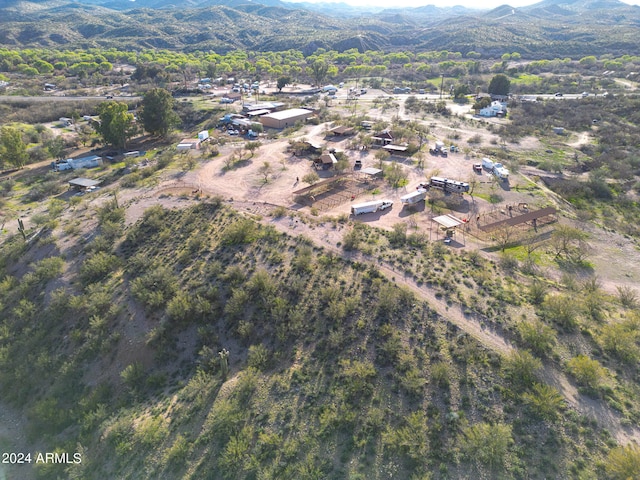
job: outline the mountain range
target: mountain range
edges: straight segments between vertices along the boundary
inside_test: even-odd
[[[640,7],[628,5],[617,0],[547,0],[522,8],[505,5],[489,10],[475,10],[459,6],[442,8],[431,5],[412,8],[365,9],[344,4],[326,3],[290,3],[274,0],[85,0],[71,2],[65,0],[0,0],[0,46],[15,47],[84,48],[101,46],[133,49],[152,48],[225,51],[243,49],[262,51],[296,49],[308,54],[320,47],[341,51],[351,48],[361,50],[407,50],[414,51],[445,50],[463,52],[475,51],[489,57],[516,50],[529,58],[547,58],[601,54],[632,54],[640,49]]]

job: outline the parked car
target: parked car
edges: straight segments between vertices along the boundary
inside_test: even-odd
[[[355,169],[361,169],[363,165],[361,160],[357,159],[359,160],[355,160],[354,170]]]
[[[556,92],[555,95],[557,97],[563,97],[563,93],[559,92]]]
[[[482,173],[482,164],[480,163],[474,163],[473,165],[473,169],[475,172]]]

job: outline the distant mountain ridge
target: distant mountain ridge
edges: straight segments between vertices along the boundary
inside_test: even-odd
[[[235,49],[265,50],[285,50],[293,48],[310,54],[320,47],[341,51],[351,48],[366,50],[447,50],[465,53],[472,50],[487,56],[499,56],[503,53],[517,51],[531,58],[563,57],[596,54],[635,54],[640,48],[640,7],[628,5],[617,0],[545,0],[526,7],[517,8],[505,5],[489,10],[475,10],[457,6],[443,8],[430,5],[410,8],[360,9],[343,4],[300,4],[274,0],[88,0],[70,2],[64,0],[0,0],[0,45],[22,47],[41,46],[63,48],[106,46],[135,49],[146,48],[162,48],[186,50],[214,50],[222,52]]]

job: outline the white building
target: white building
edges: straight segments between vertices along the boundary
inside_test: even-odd
[[[505,103],[498,101],[493,101],[490,105],[480,110],[479,115],[483,117],[488,117],[507,116],[507,107]]]

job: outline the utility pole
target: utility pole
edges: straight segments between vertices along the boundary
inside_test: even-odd
[[[440,96],[440,100],[442,100],[443,96],[443,91],[444,77],[444,73],[442,73],[441,76],[441,81]]]

